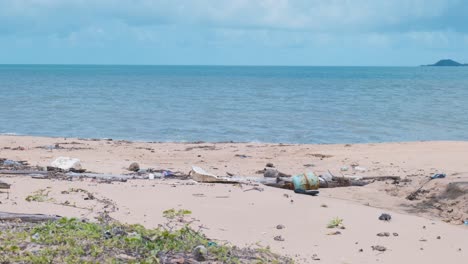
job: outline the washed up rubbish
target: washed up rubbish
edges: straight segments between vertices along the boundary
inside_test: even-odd
[[[172,172],[172,171],[166,170],[162,172],[163,177],[168,177],[176,175]]]
[[[82,170],[81,160],[80,162],[80,160],[76,158],[64,157],[58,157],[58,158],[54,160],[51,164],[52,167],[61,168],[59,169],[68,170],[72,169],[75,170]]]
[[[320,177],[316,176],[313,172],[307,172],[302,174],[296,175],[292,177],[292,181],[294,188],[295,191],[301,191],[314,190],[318,189],[320,185],[319,178]]]
[[[219,182],[220,180],[218,177],[212,174],[207,172],[201,168],[196,166],[192,166],[192,169],[189,174],[192,178],[194,180],[198,182]]]
[[[363,172],[367,171],[367,168],[358,166],[352,168],[356,171]]]
[[[151,173],[148,175],[148,178],[151,180],[155,179],[155,175]]]
[[[466,220],[464,220],[464,225],[467,225],[468,227],[468,219]]]
[[[447,177],[445,176],[447,175],[443,173],[439,173],[437,174],[433,174],[435,175],[431,176],[431,179],[439,179]]]
[[[3,163],[4,166],[21,166],[22,164],[16,161],[10,160],[4,160]]]

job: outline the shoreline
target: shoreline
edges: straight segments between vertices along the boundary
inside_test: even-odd
[[[363,145],[394,144],[417,143],[445,142],[468,142],[468,140],[436,140],[392,141],[381,141],[359,142],[350,142],[328,143],[308,143],[286,142],[251,141],[206,141],[202,140],[188,141],[165,141],[143,140],[139,140],[120,138],[109,138],[105,137],[101,138],[85,137],[73,137],[55,136],[33,135],[10,133],[0,133],[0,137],[23,137],[40,138],[59,139],[63,139],[67,140],[71,139],[87,141],[115,141],[137,143],[160,144],[230,144],[258,144],[281,145]]]
[[[48,166],[57,156],[80,158],[83,168],[91,172],[121,174],[130,173],[127,169],[132,162],[138,162],[141,168],[165,169],[187,173],[193,164],[219,176],[233,175],[261,177],[257,172],[265,167],[265,163],[272,163],[282,172],[294,174],[312,171],[319,175],[330,170],[335,175],[364,176],[401,176],[401,182],[378,181],[362,187],[320,189],[320,194],[315,197],[296,194],[288,190],[262,186],[262,191],[247,191],[252,187],[220,184],[202,184],[191,181],[169,180],[133,180],[104,184],[92,180],[66,181],[47,179],[32,179],[20,176],[0,175],[0,180],[11,183],[10,200],[2,200],[0,211],[58,214],[70,217],[95,217],[97,212],[105,208],[96,201],[86,201],[79,195],[66,195],[61,192],[71,188],[81,188],[93,193],[96,197],[113,201],[117,209],[111,216],[124,223],[139,223],[149,228],[157,227],[163,220],[160,212],[172,208],[190,210],[206,229],[207,236],[227,240],[238,246],[252,245],[258,242],[278,253],[291,256],[299,263],[313,263],[312,255],[317,254],[324,263],[374,263],[378,258],[380,263],[415,262],[436,263],[442,261],[461,263],[467,256],[468,237],[464,234],[468,229],[461,221],[468,217],[467,192],[462,189],[468,181],[466,158],[468,154],[468,141],[403,142],[358,144],[279,144],[257,143],[154,143],[140,142],[21,136],[0,136],[0,158],[28,161],[31,166]],[[448,177],[429,182],[415,201],[410,201],[404,198],[419,187],[434,173],[445,173]],[[24,198],[41,189],[47,189],[56,203],[44,202],[27,202]],[[341,218],[346,228],[337,235],[328,235],[335,230],[326,228],[328,222],[335,217]],[[380,213],[391,213],[392,219],[388,224],[378,220]],[[396,232],[400,236],[383,238],[375,235],[381,232]],[[390,250],[379,254],[370,247],[379,244]],[[285,241],[277,241],[272,238],[280,234]],[[67,201],[77,207],[61,205]],[[350,165],[357,165],[364,170],[356,170]],[[285,229],[276,229],[276,225],[285,225]],[[337,255],[336,246],[341,249]]]

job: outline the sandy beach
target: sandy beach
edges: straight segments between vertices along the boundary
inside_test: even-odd
[[[257,245],[268,246],[275,252],[290,256],[298,263],[465,263],[468,258],[468,226],[462,223],[468,219],[468,142],[451,141],[362,144],[306,145],[251,143],[155,143],[103,140],[17,136],[0,136],[0,158],[27,162],[33,166],[49,166],[54,159],[61,156],[79,158],[85,170],[96,173],[127,174],[130,163],[138,162],[141,168],[163,169],[188,173],[194,164],[218,176],[234,175],[238,176],[261,177],[259,173],[267,163],[273,163],[278,170],[292,175],[310,171],[320,174],[329,172],[335,175],[358,176],[401,176],[401,182],[377,181],[361,187],[323,188],[316,197],[297,194],[289,190],[259,186],[260,192],[248,185],[206,184],[176,179],[130,180],[126,182],[100,183],[90,179],[71,181],[48,179],[32,179],[26,176],[0,175],[0,180],[11,184],[9,195],[1,193],[0,211],[24,213],[40,213],[94,219],[102,210],[109,210],[108,200],[115,207],[109,215],[122,223],[140,223],[147,227],[156,227],[163,222],[162,211],[172,208],[191,210],[207,236],[241,246]],[[52,202],[28,202],[24,198],[41,189],[46,189]],[[435,173],[444,173],[447,177],[429,181],[412,201],[405,198],[420,187]],[[83,200],[83,193],[66,193],[71,188],[80,188],[92,193],[99,199]],[[327,224],[335,217],[342,218],[345,229],[328,229]],[[378,219],[383,212],[392,215],[391,221],[382,221]],[[387,248],[384,253],[372,249],[378,244]],[[281,236],[285,241],[275,241],[274,236]],[[391,236],[376,236],[387,231]],[[284,225],[284,229],[277,229],[277,225]],[[338,230],[341,234],[329,235]]]

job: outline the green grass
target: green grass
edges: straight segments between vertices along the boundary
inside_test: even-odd
[[[161,256],[169,257],[178,255],[187,258],[192,257],[191,253],[196,246],[203,245],[208,249],[209,260],[225,263],[293,263],[288,260],[263,249],[239,249],[229,245],[211,241],[200,232],[193,230],[187,223],[177,227],[190,212],[186,210],[169,210],[164,213],[170,223],[176,221],[178,225],[165,225],[156,229],[148,229],[140,225],[125,225],[115,222],[106,222],[102,221],[95,223],[81,221],[73,218],[69,219],[63,218],[57,221],[38,224],[23,224],[4,226],[0,226],[0,263],[160,263]]]

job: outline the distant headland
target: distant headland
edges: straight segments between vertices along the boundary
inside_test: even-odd
[[[424,65],[421,66],[468,66],[468,64],[463,64],[450,59],[442,59],[444,60],[440,60],[434,64]]]

